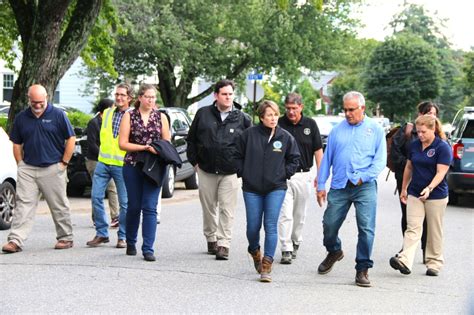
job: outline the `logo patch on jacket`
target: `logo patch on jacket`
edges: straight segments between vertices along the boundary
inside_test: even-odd
[[[282,144],[282,142],[280,141],[275,141],[273,144],[273,151],[276,152],[281,152]]]

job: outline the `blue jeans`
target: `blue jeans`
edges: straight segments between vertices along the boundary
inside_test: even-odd
[[[145,177],[140,167],[128,165],[124,165],[123,170],[123,176],[125,180],[128,196],[128,205],[126,221],[126,239],[128,245],[135,245],[137,241],[137,237],[141,214],[143,213],[142,226],[142,235],[143,241],[142,250],[143,254],[148,253],[154,253],[154,243],[156,235],[157,223],[157,206],[159,193],[161,188]]]
[[[119,204],[120,208],[119,215],[119,219],[118,240],[125,240],[125,225],[127,206],[127,193],[122,173],[122,167],[118,166],[107,165],[99,161],[94,172],[91,196],[92,205],[96,229],[96,235],[102,237],[109,237],[108,230],[109,224],[107,215],[104,208],[104,201],[106,189],[111,179],[113,179],[116,185]]]
[[[359,271],[373,267],[373,261],[370,259],[373,247],[376,218],[377,194],[377,184],[374,180],[373,182],[365,183],[359,186],[352,187],[348,187],[341,189],[331,189],[328,194],[328,204],[323,217],[324,245],[329,253],[341,250],[341,241],[338,236],[339,230],[347,215],[349,208],[353,202],[355,208],[358,231],[358,237],[356,259],[356,264],[355,268]]]
[[[247,224],[247,237],[249,244],[248,250],[252,252],[260,248],[260,232],[262,224],[262,216],[265,232],[264,255],[265,256],[273,258],[276,250],[278,239],[278,233],[277,226],[281,207],[287,190],[276,190],[264,195],[244,191],[243,194],[246,208]]]

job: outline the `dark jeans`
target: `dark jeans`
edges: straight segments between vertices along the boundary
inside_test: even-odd
[[[404,234],[407,228],[407,210],[406,204],[402,203],[399,199],[402,213],[401,222],[402,236],[404,236]],[[423,224],[423,230],[421,240],[421,247],[423,251],[423,255],[424,254],[426,246],[427,240],[427,222],[425,217]],[[397,190],[400,196],[401,189],[403,180],[403,172],[398,172],[398,170],[395,174],[396,181],[397,185]]]
[[[124,165],[123,170],[123,176],[127,190],[128,198],[128,206],[126,218],[126,240],[128,245],[135,245],[137,241],[137,236],[141,214],[143,214],[142,225],[142,233],[143,241],[142,250],[143,254],[148,253],[154,253],[154,243],[156,235],[157,223],[157,206],[158,196],[161,188],[146,178],[140,168],[129,165]]]

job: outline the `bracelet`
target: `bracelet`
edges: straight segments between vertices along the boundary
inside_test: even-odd
[[[59,162],[66,166],[67,166],[70,164],[64,160],[62,160]]]

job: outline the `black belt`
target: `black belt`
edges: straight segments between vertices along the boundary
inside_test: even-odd
[[[348,180],[346,185],[346,189],[347,187],[352,188],[354,188],[363,184],[354,184],[349,180]]]
[[[309,172],[310,170],[310,168],[299,168],[295,171],[298,172]]]

